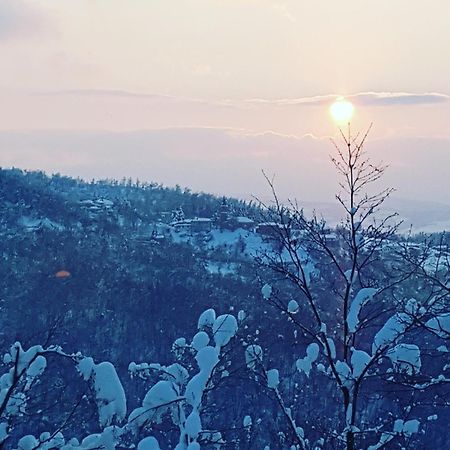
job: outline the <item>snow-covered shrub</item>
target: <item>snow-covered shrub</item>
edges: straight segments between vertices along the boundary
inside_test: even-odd
[[[227,346],[238,330],[238,322],[232,314],[217,315],[213,309],[208,309],[201,314],[198,321],[198,331],[191,340],[191,344],[184,338],[178,338],[175,342],[173,349],[178,362],[168,366],[143,363],[139,364],[131,363],[129,367],[130,373],[134,376],[140,376],[150,380],[156,377],[157,381],[147,392],[141,406],[132,411],[128,419],[127,428],[131,430],[136,434],[143,429],[151,429],[154,424],[169,419],[179,430],[179,436],[176,450],[194,450],[200,447],[201,442],[211,442],[219,446],[222,438],[217,431],[205,430],[201,417],[202,407],[210,390],[214,388],[216,372],[224,371],[219,365],[223,348]],[[151,440],[151,444],[156,446],[156,441]]]

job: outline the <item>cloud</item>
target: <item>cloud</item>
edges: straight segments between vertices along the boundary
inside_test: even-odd
[[[365,92],[352,94],[344,96],[337,94],[332,94],[295,98],[273,99],[256,98],[240,100],[233,100],[225,99],[212,101],[198,98],[160,94],[141,93],[122,90],[98,89],[76,89],[70,90],[44,92],[38,93],[39,95],[62,96],[99,97],[124,98],[171,103],[193,103],[224,107],[224,106],[242,109],[246,109],[250,107],[267,106],[274,106],[278,107],[289,106],[326,106],[339,98],[344,97],[359,106],[400,106],[415,105],[436,104],[450,102],[450,95],[441,93],[421,93],[389,92]]]
[[[116,133],[103,131],[46,131],[0,132],[0,166],[39,169],[87,178],[121,178],[125,176],[172,185],[188,186],[194,190],[250,198],[252,194],[262,198],[270,192],[261,174],[262,168],[270,176],[274,173],[277,187],[282,198],[295,197],[301,202],[310,201],[333,201],[337,181],[336,174],[329,160],[329,155],[334,150],[329,140],[310,136],[296,137],[273,132],[251,133],[245,130],[226,128],[181,127]],[[399,196],[418,200],[437,201],[450,204],[447,169],[450,163],[450,138],[391,138],[369,141],[366,146],[370,157],[376,162],[383,161],[390,165],[382,185],[396,187]]]
[[[450,95],[439,93],[423,93],[387,92],[363,92],[344,96],[336,94],[332,94],[316,96],[287,99],[280,99],[270,100],[257,98],[245,100],[245,103],[252,105],[298,106],[322,106],[327,105],[340,97],[344,97],[356,104],[362,106],[391,106],[414,105],[434,104],[439,103],[450,102]]]
[[[86,178],[105,178],[129,176],[143,180],[161,182],[167,185],[179,184],[196,190],[247,197],[267,192],[267,187],[261,173],[262,168],[270,174],[276,174],[280,181],[282,192],[286,194],[292,189],[302,193],[302,197],[316,198],[319,191],[324,196],[329,186],[326,182],[319,188],[315,179],[330,180],[331,176],[322,174],[332,167],[328,164],[329,142],[324,147],[322,141],[310,136],[298,138],[272,132],[253,134],[245,130],[220,128],[168,128],[117,133],[100,131],[44,131],[0,132],[0,166],[7,167],[13,166],[30,169],[40,169],[50,172],[58,172]]]
[[[392,93],[382,92],[369,92],[352,95],[348,97],[356,103],[366,106],[380,106],[403,105],[413,105],[430,104],[441,103],[450,101],[450,96],[446,94],[436,93],[424,93],[420,94],[396,92]]]
[[[282,134],[300,136],[309,133],[319,136],[333,135],[336,129],[327,112],[329,105],[335,100],[336,95],[279,100],[257,99],[252,101],[203,98],[114,89],[73,89],[69,90],[22,92],[0,91],[2,120],[0,129],[7,130],[31,129],[102,129],[120,132],[152,128],[201,127],[243,129],[261,133],[271,130]],[[447,117],[450,110],[450,102],[447,95],[441,94],[361,93],[350,96],[358,110],[353,124],[356,129],[364,129],[370,121],[375,123],[375,135],[379,137],[394,134],[398,136],[450,136]]]
[[[61,97],[68,96],[90,98],[102,97],[102,98],[144,100],[161,103],[184,103],[199,104],[219,106],[234,106],[229,102],[225,101],[211,101],[200,98],[189,97],[185,96],[177,96],[165,94],[137,92],[117,89],[71,89],[67,90],[34,92],[36,93],[33,95],[44,96],[50,96]]]
[[[0,40],[26,37],[43,28],[45,18],[43,12],[37,8],[35,4],[25,0],[0,0]]]

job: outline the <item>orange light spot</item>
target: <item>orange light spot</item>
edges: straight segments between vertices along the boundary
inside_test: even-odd
[[[55,275],[56,278],[67,278],[71,276],[70,272],[69,272],[65,270],[61,270],[55,273]]]

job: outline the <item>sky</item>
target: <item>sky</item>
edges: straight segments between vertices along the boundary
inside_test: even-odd
[[[337,135],[337,126],[328,114],[329,104],[342,95],[356,106],[350,129],[362,132],[373,122],[366,149],[373,159],[390,165],[383,183],[396,188],[398,198],[450,204],[448,169],[450,165],[450,2],[446,0],[348,0],[342,1],[256,0],[0,0],[0,166],[43,170],[90,178],[130,177],[238,197],[263,196],[268,191],[261,170],[274,176],[281,195],[310,202],[332,201],[338,183],[328,158],[334,150],[329,138]]]

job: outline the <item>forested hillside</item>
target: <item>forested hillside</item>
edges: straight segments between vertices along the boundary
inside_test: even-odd
[[[373,226],[360,238],[350,234],[350,246],[370,241],[362,251],[364,265],[349,265],[345,248],[349,244],[346,225],[331,230],[320,219],[306,220],[300,210],[289,211],[276,203],[270,207],[129,180],[84,181],[15,169],[0,171],[1,304],[0,331],[5,374],[1,379],[0,438],[6,448],[120,448],[163,449],[230,448],[341,448],[350,431],[356,448],[428,448],[430,438],[442,450],[448,440],[450,359],[448,347],[448,243],[445,236],[398,236],[394,230],[380,237]],[[339,389],[355,392],[354,383],[364,384],[358,411],[350,426],[343,417]],[[347,285],[352,304],[344,321],[347,331],[345,343],[340,340],[342,310],[335,294]],[[336,387],[326,381],[334,377],[341,383]]]

